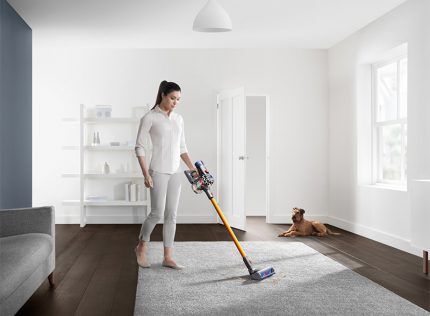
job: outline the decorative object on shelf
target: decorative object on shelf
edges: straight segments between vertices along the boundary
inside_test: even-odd
[[[104,196],[91,195],[87,196],[86,200],[89,201],[106,201],[108,200],[107,196]]]
[[[95,114],[97,118],[109,118],[111,117],[112,107],[111,105],[96,105],[95,110]]]
[[[125,201],[131,202],[135,202],[142,201],[142,198],[140,192],[141,185],[138,183],[130,182],[132,183],[128,182],[124,184],[125,196]]]
[[[137,183],[136,186],[136,197],[137,201],[141,201],[141,184]]]
[[[142,201],[141,194],[141,184],[132,182],[131,183],[127,182],[124,186],[125,192],[125,201],[135,202]]]
[[[126,183],[124,184],[125,194],[125,201],[130,201],[130,183]]]
[[[100,135],[98,131],[96,132],[95,130],[93,133],[93,137],[92,146],[96,146],[100,145]]]
[[[131,183],[129,187],[130,189],[130,201],[132,202],[136,202],[137,200],[136,188],[136,184],[135,183]]]
[[[103,174],[109,174],[110,172],[110,167],[108,163],[106,161],[103,166]]]

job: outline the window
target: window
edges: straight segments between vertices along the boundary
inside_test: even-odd
[[[373,182],[398,186],[406,186],[407,172],[407,61],[407,56],[397,58],[378,63],[372,65],[372,89],[373,99],[372,101],[373,113],[372,125],[373,129]]]

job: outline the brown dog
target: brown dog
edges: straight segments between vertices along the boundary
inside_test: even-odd
[[[334,233],[323,224],[317,221],[311,221],[305,220],[303,215],[306,210],[295,207],[292,211],[292,217],[293,225],[286,231],[278,235],[278,237],[285,237],[308,236],[321,236],[319,237],[330,235],[341,235],[338,233]]]

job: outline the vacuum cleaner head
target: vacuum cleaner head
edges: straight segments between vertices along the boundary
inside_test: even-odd
[[[252,265],[249,259],[246,256],[242,258],[245,264],[248,269],[251,279],[256,280],[262,280],[271,276],[276,273],[273,267],[267,267],[263,269],[257,270],[258,269],[253,269]]]
[[[266,268],[258,270],[254,270],[250,275],[252,280],[262,280],[271,276],[276,273],[273,267],[266,267]]]

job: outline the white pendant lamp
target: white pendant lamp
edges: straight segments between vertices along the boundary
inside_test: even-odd
[[[199,32],[226,32],[232,30],[232,24],[230,18],[227,13],[219,4],[216,0],[209,0],[206,4],[198,14],[195,19],[193,25],[193,30]]]

